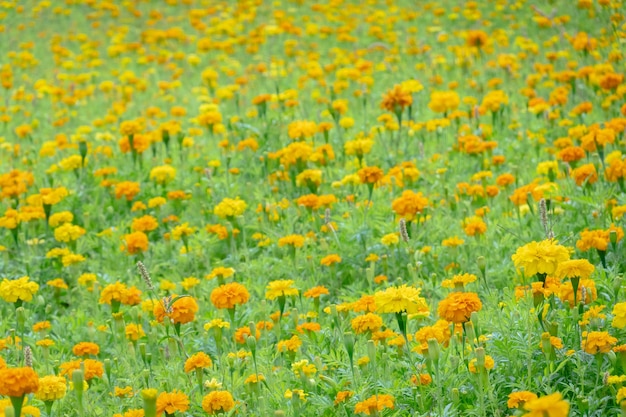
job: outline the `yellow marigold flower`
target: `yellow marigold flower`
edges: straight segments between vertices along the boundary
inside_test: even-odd
[[[53,214],[49,217],[49,225],[54,228],[55,228],[60,225],[67,223],[71,223],[73,221],[74,217],[74,216],[71,212],[67,211],[57,213]]]
[[[265,380],[265,377],[261,374],[252,374],[245,379],[244,384],[255,384],[260,383],[260,382]]]
[[[624,302],[615,304],[613,308],[612,313],[614,317],[612,321],[612,326],[619,329],[623,329],[626,325],[626,302]]]
[[[132,323],[125,326],[125,335],[127,339],[132,341],[136,341],[145,336],[145,333],[142,326],[138,324],[134,324]]]
[[[9,280],[5,278],[0,285],[0,297],[5,301],[11,303],[20,303],[24,301],[28,302],[32,300],[34,294],[38,291],[39,287],[37,283],[30,281],[28,275],[14,280]]]
[[[220,203],[215,206],[214,210],[214,214],[221,218],[230,219],[243,215],[247,206],[246,202],[242,200],[237,197],[236,199],[224,198]]]
[[[218,318],[219,319],[214,319],[204,325],[204,329],[208,331],[212,328],[226,328],[226,329],[230,328],[230,322],[226,321],[223,320]]]
[[[235,405],[232,395],[227,391],[213,391],[208,394],[203,398],[202,403],[202,407],[204,411],[210,414],[215,414],[219,412],[225,413],[231,410]]]
[[[493,359],[490,355],[485,355],[485,361],[484,366],[486,370],[490,370],[494,368],[495,364],[495,363]],[[471,373],[478,373],[477,362],[477,358],[472,358],[468,364],[468,368]]]
[[[86,233],[85,229],[79,226],[68,223],[66,223],[54,229],[54,236],[57,241],[62,242],[68,242],[75,241]]]
[[[462,239],[461,239],[456,236],[442,240],[442,246],[447,247],[456,247],[461,245],[465,243],[466,242]]]
[[[477,294],[472,292],[452,292],[444,299],[439,304],[438,309],[438,313],[441,318],[450,322],[457,323],[463,323],[469,320],[472,312],[479,311],[482,309],[482,304]]]
[[[301,373],[308,377],[313,375],[318,371],[314,364],[310,364],[308,360],[304,359],[293,363],[291,368],[295,375],[299,377]]]
[[[228,267],[215,267],[210,273],[205,276],[206,279],[213,279],[217,277],[226,278],[228,278],[234,275],[236,271],[234,268]]]
[[[617,339],[605,331],[594,331],[590,332],[583,332],[582,337],[581,348],[586,352],[590,354],[608,353],[617,342]]]
[[[160,414],[164,412],[168,414],[173,414],[177,412],[184,412],[188,410],[190,402],[189,397],[185,394],[175,389],[171,392],[162,392],[157,398],[157,414]]]
[[[569,414],[569,403],[563,399],[561,394],[557,392],[553,394],[537,398],[537,399],[527,401],[524,405],[524,410],[529,411],[522,417],[545,417],[546,415],[550,417],[567,417]]]
[[[619,389],[617,393],[616,398],[617,403],[621,405],[622,403],[626,398],[626,387],[623,387]]]
[[[394,409],[394,397],[390,395],[384,394],[377,394],[379,395],[374,395],[363,401],[357,403],[355,407],[354,412],[356,414],[362,413],[367,415],[371,415],[374,410],[381,411],[386,408]]]
[[[194,371],[197,369],[203,369],[212,366],[212,361],[210,357],[203,352],[199,352],[189,357],[186,361],[184,367],[184,371],[187,373]]]
[[[278,241],[278,246],[281,247],[288,246],[292,246],[295,248],[300,248],[304,246],[305,239],[304,236],[296,234],[292,234],[294,235],[290,235],[280,238]]]
[[[570,260],[559,263],[555,272],[555,276],[559,279],[570,278],[575,278],[588,279],[595,269],[594,265],[584,258],[579,260]]]
[[[225,284],[218,287],[213,290],[210,297],[214,306],[219,309],[231,309],[248,302],[250,295],[246,287],[241,284],[236,282]]]
[[[55,401],[61,399],[66,395],[67,389],[67,382],[64,377],[51,375],[39,378],[39,387],[34,397],[42,401]]]
[[[524,404],[530,401],[537,399],[537,395],[529,391],[519,391],[509,394],[507,404],[508,408],[523,408]]]
[[[298,294],[298,289],[292,287],[295,282],[292,280],[276,280],[271,282],[267,285],[266,298],[269,300],[273,300],[279,297],[284,296],[294,296]]]
[[[375,292],[374,297],[377,312],[382,313],[400,313],[405,312],[409,314],[417,314],[425,316],[429,315],[429,309],[425,299],[420,297],[421,289],[409,286],[405,284],[399,287],[390,287],[383,291]]]
[[[155,197],[148,200],[148,207],[151,208],[157,208],[166,204],[167,202],[167,200],[163,197]]]
[[[517,249],[516,253],[512,257],[513,262],[517,268],[523,268],[526,276],[532,276],[536,274],[554,274],[557,268],[559,263],[564,262],[569,260],[569,251],[565,247],[558,244],[556,240],[547,239],[540,242],[531,242]]]
[[[47,285],[54,288],[62,289],[66,289],[70,288],[68,286],[63,279],[59,278],[52,280],[46,282],[46,286]]]
[[[380,240],[383,245],[387,246],[391,246],[399,243],[400,239],[399,234],[395,232],[394,233],[390,233],[383,236]]]
[[[340,256],[336,254],[330,254],[332,255],[328,255],[321,259],[320,264],[326,266],[330,266],[335,264],[336,263],[340,263],[342,260]]]
[[[464,273],[464,274],[454,275],[452,279],[447,279],[441,282],[442,287],[451,289],[456,288],[463,288],[464,286],[477,280],[477,277],[473,274]]]
[[[132,397],[133,395],[133,390],[131,386],[127,386],[123,388],[115,386],[114,391],[114,396],[119,398],[123,398]]]
[[[35,371],[29,367],[23,367],[19,368],[8,368],[0,369],[0,395],[11,397],[20,397],[30,393],[36,393],[39,388],[39,378]]]
[[[164,165],[162,166],[158,166],[153,168],[150,172],[150,179],[153,180],[158,184],[164,185],[171,181],[175,179],[176,175],[176,169],[169,165]]]

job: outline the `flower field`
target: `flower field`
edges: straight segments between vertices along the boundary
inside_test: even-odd
[[[626,252],[624,243],[626,155],[626,7],[622,0],[481,1],[337,0],[222,0],[108,1],[104,0],[26,1],[0,1],[0,416],[74,416],[137,417],[225,415],[234,416],[626,416]]]

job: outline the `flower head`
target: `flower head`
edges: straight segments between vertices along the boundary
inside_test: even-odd
[[[512,255],[512,259],[516,267],[523,268],[526,276],[532,276],[538,273],[543,274],[553,274],[556,270],[559,263],[569,260],[569,251],[565,247],[558,244],[556,240],[547,239],[540,242],[531,242],[517,249],[516,253]]]
[[[426,316],[429,314],[429,309],[425,299],[420,297],[421,289],[409,286],[405,284],[399,287],[390,287],[383,291],[378,292],[374,295],[376,306],[376,311],[382,313],[398,313],[405,312],[409,314],[418,314]]]

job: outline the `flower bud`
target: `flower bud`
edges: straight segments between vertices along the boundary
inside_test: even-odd
[[[439,344],[437,340],[433,338],[429,338],[427,344],[428,342],[428,354],[429,358],[433,363],[437,363],[439,359],[440,355],[440,349]]]

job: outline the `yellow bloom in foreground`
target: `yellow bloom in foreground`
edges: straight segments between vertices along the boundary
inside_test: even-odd
[[[242,215],[247,207],[246,202],[238,198],[234,199],[228,198],[224,198],[220,203],[215,206],[214,210],[214,214],[222,218],[231,218],[236,217]]]
[[[46,376],[39,379],[39,388],[35,396],[38,399],[42,401],[53,401],[58,400],[62,398],[66,395],[67,387],[67,383],[65,378],[57,376],[51,375],[50,376]]]
[[[398,287],[390,287],[383,291],[377,292],[374,296],[376,307],[376,311],[380,313],[398,313],[405,312],[409,314],[418,314],[426,316],[429,314],[429,309],[425,299],[420,297],[421,289],[405,285]]]
[[[621,405],[622,401],[624,401],[626,398],[626,387],[621,387],[617,393],[616,398],[617,403]]]
[[[37,283],[30,281],[28,275],[14,280],[3,279],[2,283],[0,283],[0,298],[4,299],[7,302],[14,303],[19,300],[24,301],[31,301],[34,294],[38,291],[39,287]]]
[[[569,413],[569,403],[563,399],[561,393],[555,393],[550,395],[549,395],[532,400],[525,403],[524,408],[528,413],[524,414],[523,417],[567,417]]]
[[[595,269],[594,265],[584,258],[579,260],[570,260],[559,263],[555,272],[555,276],[560,279],[569,278],[573,278],[577,277],[583,279],[588,279],[591,275]]]
[[[558,264],[569,260],[569,252],[566,247],[559,245],[556,240],[547,239],[540,242],[531,242],[517,249],[516,253],[512,255],[512,259],[516,267],[523,268],[526,276],[531,276],[538,273],[543,274],[552,274],[556,271]]]
[[[614,305],[612,312],[614,316],[613,320],[611,324],[614,328],[623,329],[626,325],[626,302],[621,302],[623,303],[618,303]]]

